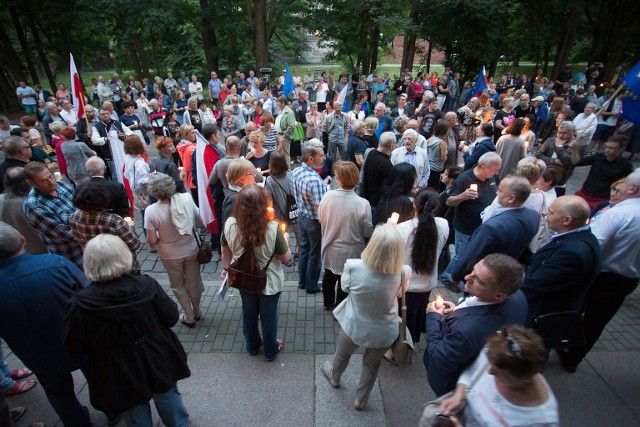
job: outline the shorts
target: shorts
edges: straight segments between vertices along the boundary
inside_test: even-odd
[[[36,114],[37,110],[37,104],[28,105],[24,104],[22,104],[25,111],[28,115],[35,114]]]
[[[614,134],[615,126],[611,126],[604,124],[598,124],[592,138],[593,141],[605,141]]]

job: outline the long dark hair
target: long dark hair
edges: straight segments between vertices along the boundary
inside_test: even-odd
[[[389,199],[398,194],[406,195],[409,196],[415,182],[416,176],[416,171],[415,167],[408,163],[404,162],[394,166],[385,180],[382,187],[382,199]]]
[[[439,196],[437,192],[429,188],[422,188],[416,195],[414,199],[415,211],[418,217],[418,224],[413,233],[413,245],[411,255],[411,265],[414,272],[425,275],[432,273],[437,260],[438,231],[433,214],[439,203]]]

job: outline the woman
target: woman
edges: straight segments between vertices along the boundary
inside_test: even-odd
[[[234,115],[233,110],[233,106],[229,105],[224,105],[224,117],[222,123],[222,129],[227,138],[231,136],[236,136],[239,138],[241,138],[242,129],[241,124],[238,118]]]
[[[322,231],[322,263],[324,267],[324,273],[322,286],[324,303],[324,309],[328,311],[341,303],[347,296],[340,286],[340,278],[346,261],[350,258],[359,258],[365,246],[366,241],[371,235],[373,231],[371,211],[368,201],[358,196],[354,190],[359,181],[359,174],[357,166],[353,162],[337,161],[334,166],[335,180],[338,188],[327,192],[323,197],[318,208],[318,216]],[[338,283],[337,297],[335,288]]]
[[[262,103],[264,112],[269,114],[273,113],[273,108],[275,101],[272,99],[271,94],[268,87],[266,87],[262,92]]]
[[[272,87],[272,94],[274,98],[279,98],[277,97],[282,96],[283,88],[284,90],[284,85],[281,77],[276,77],[275,81]]]
[[[610,187],[610,199],[599,204],[593,211],[590,219],[588,224],[591,224],[603,213],[614,206],[621,201],[620,194],[619,194],[621,187],[625,182],[625,177],[614,182]]]
[[[138,98],[139,90],[137,89],[135,80],[129,80],[126,89],[126,93],[130,95],[131,97],[131,101],[135,102]]]
[[[186,188],[188,188],[192,195],[197,206],[198,203],[198,193],[192,174],[192,155],[196,148],[196,136],[194,127],[190,125],[183,125],[179,128],[178,135],[180,141],[176,148],[179,154],[184,173],[183,181],[184,181]]]
[[[348,116],[351,124],[356,120],[365,120],[366,116],[364,111],[361,110],[361,104],[360,100],[355,99],[352,111],[348,112]]]
[[[474,363],[461,374],[456,388],[452,396],[441,401],[439,412],[446,415],[454,415],[463,411],[466,425],[476,425],[499,426],[504,425],[533,426],[559,426],[558,404],[553,392],[541,373],[546,361],[546,350],[542,339],[532,330],[515,324],[502,329],[497,336],[489,338],[487,344]],[[455,419],[456,425],[462,425]]]
[[[406,80],[407,90],[407,102],[415,108],[417,108],[421,102],[424,91],[424,89],[418,79],[412,82],[410,78]]]
[[[216,124],[216,118],[213,113],[213,112],[207,105],[206,101],[202,100],[198,100],[198,108],[201,113],[201,115],[203,126],[207,124]]]
[[[174,102],[173,109],[177,114],[180,125],[184,124],[184,118],[183,116],[188,106],[188,102],[185,98],[185,93],[180,89],[177,93],[177,97]]]
[[[48,113],[45,107],[45,103],[44,101],[39,99],[37,102],[37,111],[36,111],[38,123],[42,123],[44,116]]]
[[[306,139],[321,138],[320,126],[322,119],[322,115],[318,111],[317,104],[314,102],[310,102],[310,110],[306,114],[306,123],[307,127],[306,132]]]
[[[333,388],[339,388],[341,376],[348,366],[349,360],[356,349],[361,346],[366,347],[362,360],[363,368],[354,403],[355,410],[362,410],[366,405],[377,376],[381,360],[387,350],[398,337],[400,318],[398,314],[398,300],[406,288],[411,272],[410,266],[403,266],[404,252],[403,242],[397,230],[392,225],[382,225],[376,228],[360,259],[348,259],[344,266],[344,271],[341,277],[341,287],[349,296],[332,312],[340,325],[340,331],[333,360],[326,361],[323,367],[323,372]]]
[[[295,93],[297,97],[302,89],[302,78],[299,74],[297,68],[294,68],[294,74],[292,78],[294,86]]]
[[[259,129],[265,134],[265,140],[264,145],[269,151],[280,150],[281,138],[274,126],[275,120],[271,114],[266,113],[261,116],[260,121],[261,128]]]
[[[147,194],[146,188],[150,175],[150,168],[146,159],[143,157],[146,153],[145,146],[137,135],[130,135],[125,138],[124,144],[125,162],[123,174],[128,183],[131,193],[139,192],[143,194]],[[144,209],[140,209],[140,211],[144,219]],[[154,245],[150,243],[150,248],[154,249]]]
[[[147,234],[147,239],[150,245],[157,245],[158,254],[167,272],[171,288],[183,311],[179,318],[182,324],[192,329],[201,318],[200,302],[204,288],[197,256],[198,248],[193,231],[196,227],[201,228],[205,226],[191,197],[187,194],[176,193],[175,180],[167,175],[159,173],[151,176],[147,186],[149,194],[159,201],[147,207],[144,213],[144,224]]]
[[[405,221],[413,217],[414,213],[410,197],[416,178],[416,169],[409,163],[404,162],[395,165],[385,180],[382,186],[381,197],[373,215],[373,221],[374,225],[386,222],[393,212],[399,214],[398,223]]]
[[[526,146],[527,154],[531,153],[536,141],[536,137],[535,133],[531,129],[536,125],[537,121],[535,114],[528,114],[523,118],[524,124],[520,137],[524,139]]]
[[[420,341],[420,336],[426,321],[426,308],[432,290],[438,285],[437,262],[449,235],[449,226],[446,219],[434,216],[434,211],[439,203],[439,196],[437,192],[429,188],[423,188],[416,195],[413,202],[414,214],[413,218],[397,225],[397,229],[401,236],[405,247],[404,263],[411,266],[412,272],[406,294],[407,313],[406,311],[407,325],[415,344]]]
[[[219,99],[220,105],[224,105],[226,100],[231,93],[231,92],[228,85],[224,83],[221,87],[218,97]]]
[[[504,133],[498,140],[496,144],[496,152],[502,157],[502,166],[499,173],[499,177],[501,181],[505,176],[515,173],[517,163],[526,156],[526,142],[521,136],[524,125],[524,119],[515,119],[504,131]]]
[[[86,161],[91,157],[96,155],[95,151],[91,150],[84,142],[76,141],[76,133],[73,128],[66,126],[60,130],[60,134],[64,137],[64,141],[61,145],[61,150],[66,162],[67,173],[69,178],[77,185],[90,180],[86,166]]]
[[[265,137],[263,132],[257,130],[250,133],[249,136],[249,140],[252,145],[253,143],[253,150],[247,153],[245,158],[251,162],[263,175],[270,175],[270,156],[277,152],[268,150],[264,147]]]
[[[407,128],[407,124],[409,120],[410,119],[406,116],[401,116],[394,119],[393,124],[393,128],[394,136],[395,134],[397,140],[401,139],[404,132]]]
[[[269,219],[268,214],[269,201],[267,193],[263,188],[251,184],[239,192],[234,203],[232,214],[225,223],[221,240],[223,268],[221,278],[225,279],[230,264],[241,256],[245,250],[252,250],[257,264],[262,268],[266,267],[267,283],[261,294],[252,294],[241,290],[243,329],[246,351],[252,355],[257,355],[262,345],[264,345],[264,358],[268,361],[273,361],[284,346],[282,340],[277,339],[278,315],[278,305],[284,282],[282,263],[289,264],[291,260],[291,253],[289,249],[289,233],[282,233],[277,222]],[[258,327],[258,318],[262,327],[262,336],[260,335]]]
[[[446,82],[446,76],[443,76],[438,79],[437,86],[437,106],[439,110],[442,110],[447,97],[449,94],[449,90],[448,86]]]
[[[179,117],[176,111],[171,108],[166,114],[164,119],[163,126],[163,136],[171,138],[176,141],[177,134],[180,126],[178,119]]]
[[[216,121],[215,123],[221,128],[222,126],[222,120],[224,116],[221,109],[219,108],[218,104],[214,101],[211,106],[211,110]]]
[[[178,317],[177,305],[169,298],[157,281],[145,275],[131,275],[132,256],[127,246],[119,237],[108,234],[101,234],[89,241],[84,251],[84,269],[86,277],[93,282],[90,286],[74,293],[67,309],[63,339],[70,358],[86,360],[85,376],[88,380],[91,405],[99,410],[116,414],[123,413],[127,425],[153,425],[149,401],[153,399],[161,419],[167,427],[186,427],[189,423],[189,415],[178,392],[177,381],[190,376],[185,353],[180,341],[171,329]]]
[[[427,150],[430,167],[430,173],[428,181],[428,186],[437,190],[439,190],[441,185],[440,176],[444,170],[448,154],[448,142],[447,135],[449,128],[447,121],[441,120],[434,125],[433,134],[427,141]]]
[[[537,137],[542,143],[552,136],[555,136],[558,124],[557,121],[559,115],[564,111],[565,99],[559,96],[550,95],[551,103],[547,117],[540,124],[537,130]]]
[[[61,102],[61,101],[70,100],[70,93],[66,88],[64,84],[59,84],[59,88],[56,92],[56,101]]]
[[[455,243],[454,239],[455,233],[451,232],[453,229],[453,220],[455,209],[446,205],[446,200],[449,196],[455,179],[463,172],[463,168],[458,166],[447,166],[441,176],[441,182],[445,188],[439,195],[439,202],[437,207],[434,212],[434,216],[443,218],[447,220],[450,232],[445,247],[442,252],[438,264],[438,272],[441,273],[449,263],[451,259],[451,255],[449,249],[449,245]]]
[[[557,194],[554,188],[563,180],[563,172],[562,168],[556,165],[548,165],[535,185],[537,189],[541,190],[545,195],[545,199],[548,206],[557,198]]]
[[[233,200],[244,186],[255,184],[255,177],[256,171],[252,163],[245,159],[241,158],[232,160],[229,164],[226,175],[228,183],[228,191],[224,198],[222,209],[222,222],[223,228],[226,221],[231,215],[233,210],[234,202]]]
[[[124,241],[132,254],[132,272],[137,272],[139,268],[136,260],[136,255],[142,245],[138,237],[131,226],[120,216],[109,212],[110,197],[105,186],[100,182],[91,181],[78,187],[73,197],[73,204],[78,208],[68,222],[75,241],[84,249],[88,241],[103,233],[115,235]]]
[[[361,94],[364,93],[368,93],[369,90],[366,79],[366,76],[362,76],[355,89],[356,92],[358,96],[358,98],[361,98]]]
[[[100,105],[100,99],[97,90],[98,85],[98,81],[95,77],[91,79],[91,87],[90,94],[91,104]]]
[[[44,144],[40,132],[35,128],[36,122],[36,118],[30,115],[28,116],[24,116],[20,118],[20,123],[21,127],[28,131],[30,143],[31,147],[32,146],[43,148]]]
[[[289,233],[293,232],[296,238],[296,242],[299,242],[299,230],[296,218],[293,224],[288,214],[287,195],[292,195],[290,190],[293,177],[286,162],[286,158],[280,153],[274,150],[269,157],[269,178],[265,180],[265,188],[269,193],[272,203],[276,220],[282,224],[286,224],[286,229]],[[300,254],[296,251],[293,255],[296,257]]]
[[[177,193],[186,193],[186,191],[183,178],[185,173],[183,168],[180,172],[177,166],[176,161],[177,154],[174,142],[171,138],[164,136],[162,137],[158,137],[155,142],[155,146],[158,151],[159,155],[155,165],[156,167],[156,172],[163,173],[173,178],[176,184]]]
[[[183,123],[186,125],[191,125],[201,133],[202,133],[202,112],[197,108],[198,104],[198,98],[194,96],[189,99],[188,103],[188,107],[183,114]]]
[[[366,118],[364,122],[365,126],[365,133],[362,137],[368,144],[370,148],[377,148],[379,141],[377,136],[375,133],[378,127],[379,121],[375,116],[371,116]]]

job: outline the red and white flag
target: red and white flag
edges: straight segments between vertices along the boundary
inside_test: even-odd
[[[219,224],[215,214],[214,201],[209,183],[209,177],[217,160],[223,156],[213,147],[207,141],[200,132],[196,130],[196,161],[197,177],[194,177],[197,183],[199,211],[201,217],[206,225],[209,232],[216,235],[221,231],[217,228]]]
[[[82,119],[84,116],[84,107],[85,103],[84,92],[79,76],[74,60],[73,56],[70,52],[70,76],[71,88],[72,102],[74,111],[76,111],[78,120]]]

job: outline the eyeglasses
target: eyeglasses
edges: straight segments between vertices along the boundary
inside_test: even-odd
[[[516,340],[513,337],[510,331],[505,327],[498,332],[507,340],[509,347],[510,353],[514,356],[521,360],[524,360],[520,347]]]

